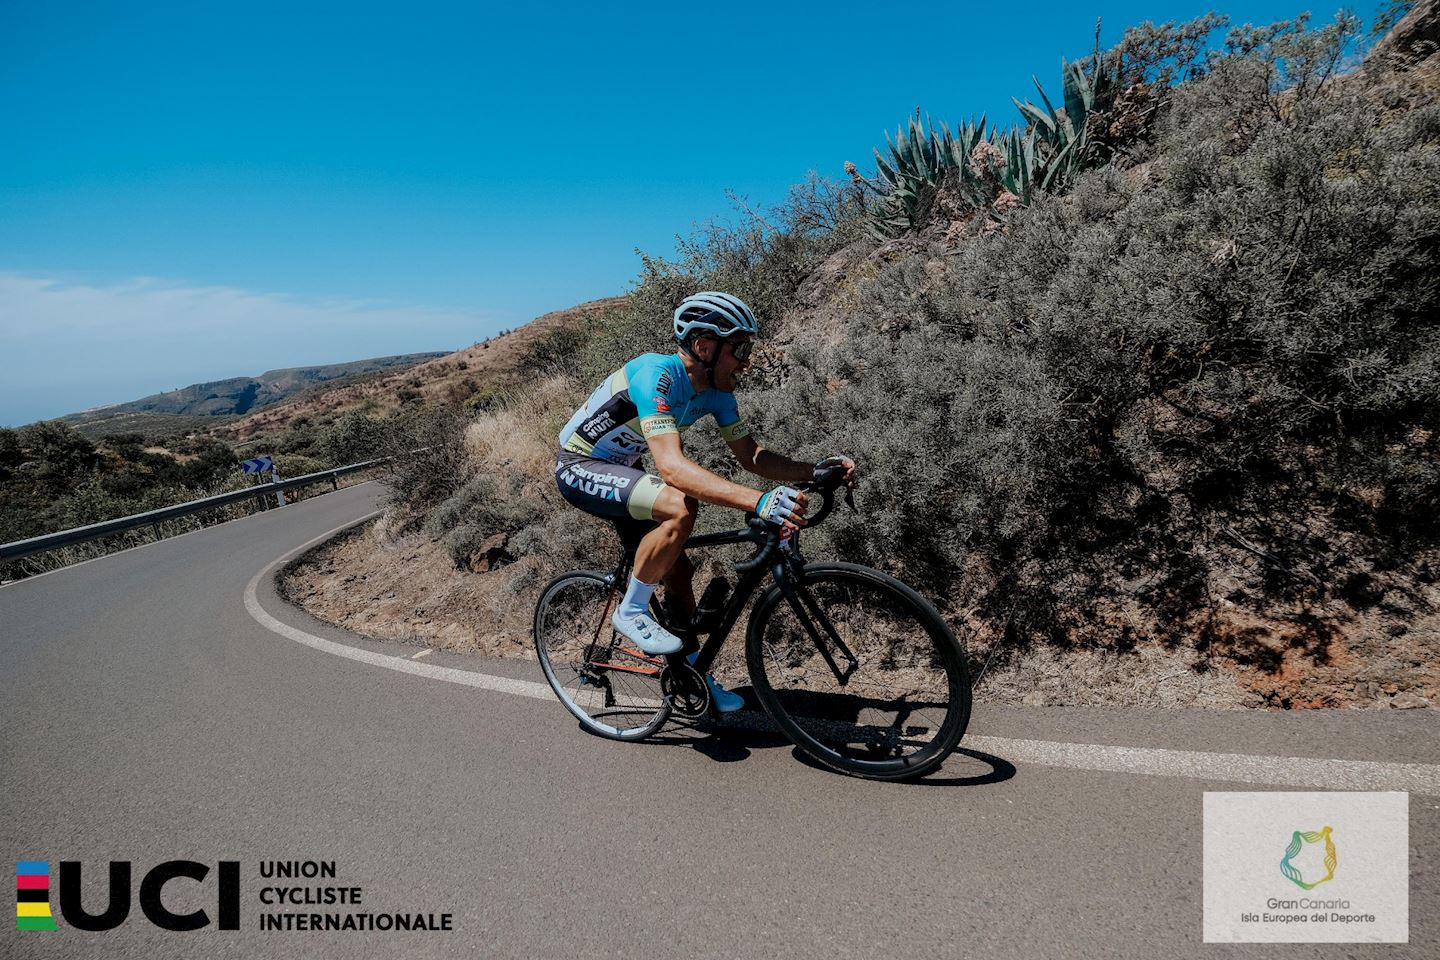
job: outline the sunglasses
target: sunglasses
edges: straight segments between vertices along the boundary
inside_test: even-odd
[[[743,363],[751,356],[755,345],[753,340],[746,340],[737,342],[725,341],[730,348],[736,360]]]

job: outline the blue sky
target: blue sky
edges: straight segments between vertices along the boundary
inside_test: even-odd
[[[1032,95],[1031,74],[1057,88],[1060,57],[1087,51],[1098,15],[1107,45],[1140,20],[1190,19],[1212,8],[1203,2],[891,7],[866,4],[519,4],[493,9],[471,4],[80,3],[11,1],[0,4],[0,425],[13,425],[210,379],[394,353],[456,349],[544,312],[627,290],[639,269],[634,248],[664,254],[699,222],[731,216],[727,187],[761,205],[776,202],[811,169],[837,178],[846,159],[870,168],[871,150],[916,108],[950,121],[985,112],[1006,124],[1017,118],[1008,97]],[[1295,3],[1238,2],[1219,8],[1237,22],[1271,22],[1307,9]]]

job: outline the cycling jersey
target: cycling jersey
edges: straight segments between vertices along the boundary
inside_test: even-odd
[[[741,419],[732,393],[712,388],[696,394],[680,355],[645,354],[635,358],[607,378],[570,419],[558,437],[563,450],[627,467],[638,463],[652,437],[668,433],[681,433],[707,415],[713,416],[725,441],[733,441],[748,435],[748,428]]]

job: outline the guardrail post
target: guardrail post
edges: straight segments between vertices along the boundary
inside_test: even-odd
[[[332,488],[338,491],[339,487],[338,480],[338,475],[332,473],[330,479],[332,484]]]

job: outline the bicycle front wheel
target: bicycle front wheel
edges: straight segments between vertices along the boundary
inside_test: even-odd
[[[535,610],[534,635],[537,654],[547,681],[564,706],[587,730],[610,739],[640,740],[658,731],[669,717],[671,707],[661,691],[660,677],[665,661],[642,652],[614,631],[609,620],[618,598],[607,576],[595,571],[579,571],[561,575],[547,585]]]
[[[800,576],[791,577],[792,597],[787,598],[779,585],[772,587],[754,608],[747,631],[747,662],[754,689],[769,715],[800,748],[827,767],[871,779],[896,780],[919,777],[937,768],[958,744],[968,724],[971,704],[969,677],[962,648],[937,611],[925,599],[895,579],[865,566],[838,564],[807,564]]]

